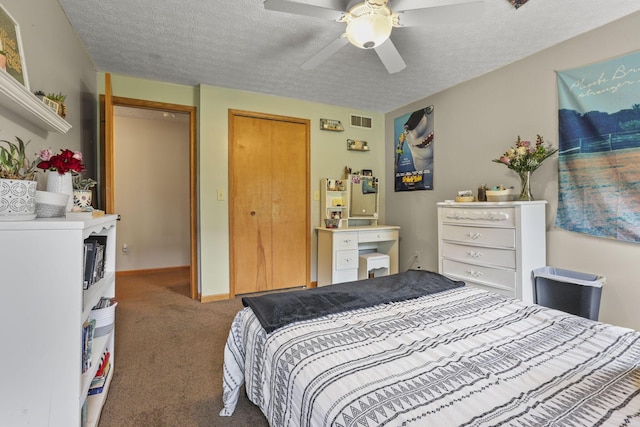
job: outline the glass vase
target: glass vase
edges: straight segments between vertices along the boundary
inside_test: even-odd
[[[531,187],[530,189],[531,181],[531,177],[532,171],[522,171],[518,173],[520,178],[521,186],[519,197],[519,201],[533,201],[534,199],[531,193]]]

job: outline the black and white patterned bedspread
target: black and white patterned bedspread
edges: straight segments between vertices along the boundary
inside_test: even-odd
[[[267,335],[249,307],[238,313],[232,325],[225,351],[222,415],[232,415],[244,382],[249,399],[260,407],[272,426],[440,426],[589,426],[604,425],[627,426],[640,425],[640,332],[591,321],[534,305],[529,305],[473,288],[460,288],[415,299],[326,316],[318,319],[295,323]]]

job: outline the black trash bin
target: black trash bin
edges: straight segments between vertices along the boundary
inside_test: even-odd
[[[602,276],[546,266],[533,270],[532,275],[534,290],[534,303],[547,307],[559,310],[593,320],[598,320],[602,288],[606,281],[606,277]]]

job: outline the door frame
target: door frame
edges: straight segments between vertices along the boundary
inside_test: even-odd
[[[115,175],[114,164],[114,146],[113,137],[107,137],[105,130],[105,122],[113,123],[113,106],[121,106],[189,114],[189,176],[190,188],[189,192],[190,204],[190,295],[192,299],[202,300],[199,290],[199,269],[198,262],[199,258],[197,229],[198,219],[197,172],[197,107],[122,97],[111,96],[111,107],[105,105],[105,95],[100,95],[100,101],[101,121],[100,125],[101,141],[100,165],[102,170],[101,177],[101,193],[106,212],[115,212],[115,208],[113,184]],[[110,111],[111,117],[105,117]]]
[[[234,180],[233,173],[235,162],[233,155],[232,145],[234,140],[234,133],[233,118],[237,116],[302,124],[306,126],[306,154],[305,164],[306,174],[305,178],[306,198],[306,208],[305,219],[307,232],[306,233],[306,288],[310,287],[311,255],[311,233],[310,226],[311,222],[310,215],[310,153],[311,149],[310,144],[310,121],[307,119],[241,110],[229,109],[228,112],[228,182],[229,188],[228,192],[229,198],[228,210],[229,214],[229,261],[230,265],[229,290],[229,298],[233,298],[236,296],[235,289],[234,264],[233,249],[234,241],[232,234],[234,223],[234,219],[232,214],[233,206],[233,199],[236,189],[236,184]]]

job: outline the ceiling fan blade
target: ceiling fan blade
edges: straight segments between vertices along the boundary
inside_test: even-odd
[[[325,47],[303,64],[302,64],[301,68],[305,70],[313,69],[323,62],[336,53],[342,48],[349,43],[349,42],[345,34],[344,34],[335,40]]]
[[[300,0],[296,1],[290,0],[264,0],[264,9],[289,13],[339,21],[345,13],[345,2],[341,0],[327,0],[323,1],[313,0]]]
[[[395,46],[391,40],[392,39],[388,39],[378,47],[374,48],[380,59],[383,63],[389,73],[392,74],[400,71],[406,68],[406,65]]]
[[[481,15],[484,9],[484,1],[473,1],[475,2],[459,3],[455,4],[414,9],[410,9],[399,11],[398,7],[393,11],[398,13],[398,27],[420,26],[440,24],[444,22],[463,22],[469,19],[476,18]],[[421,3],[416,0],[413,1]]]

